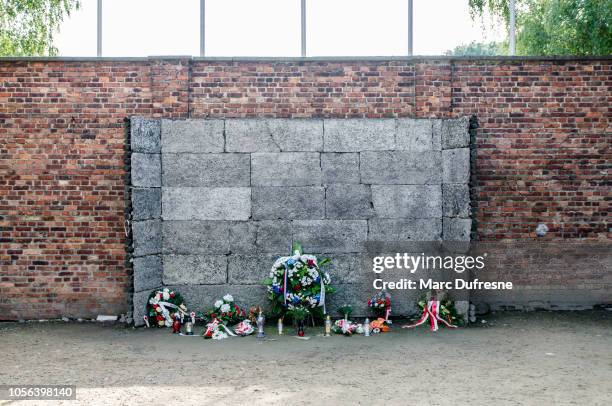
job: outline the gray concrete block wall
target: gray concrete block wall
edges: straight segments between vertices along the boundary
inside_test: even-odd
[[[471,226],[469,203],[469,139],[467,119],[270,119],[160,120],[133,118],[132,123],[132,145],[138,146],[132,153],[134,262],[135,284],[135,321],[141,324],[144,292],[162,285],[179,289],[190,305],[206,307],[223,294],[232,292],[242,305],[268,304],[262,284],[275,257],[289,254],[292,242],[300,240],[306,252],[330,256],[333,261],[332,277],[340,292],[329,300],[330,310],[338,303],[353,302],[357,315],[366,310],[363,306],[372,291],[362,288],[359,259],[366,241],[422,240],[467,240]],[[407,314],[413,311],[413,298],[394,298],[394,314]]]

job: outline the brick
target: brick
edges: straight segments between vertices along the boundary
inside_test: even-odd
[[[470,152],[468,148],[461,148],[459,149],[443,150],[442,153],[443,183],[468,183],[470,176]]]
[[[415,152],[403,151],[386,151],[382,152],[365,152],[361,153],[361,163],[360,168],[361,182],[368,184],[433,184],[441,182],[441,156],[440,152],[434,151]]]
[[[134,288],[134,292],[149,291],[157,288],[162,285],[162,264],[161,257],[157,255],[150,255],[148,256],[134,258],[133,262]]]
[[[251,189],[242,187],[228,188],[208,188],[204,187],[182,188],[164,187],[162,191],[162,205],[163,209],[162,216],[164,220],[246,220],[250,218],[251,214]]]
[[[164,255],[164,262],[163,279],[164,285],[195,285],[216,284],[225,283],[227,279],[227,257],[222,255],[221,256],[209,255]]]
[[[205,221],[194,220],[190,221],[164,221],[162,226],[163,234],[163,253],[189,254],[227,254],[230,252],[229,235],[232,222],[225,221]]]
[[[325,217],[329,219],[366,219],[372,217],[374,213],[370,185],[335,184],[327,185],[325,197]]]
[[[254,187],[252,190],[252,216],[254,220],[271,219],[321,219],[325,218],[325,189],[322,187]]]
[[[228,119],[226,123],[227,152],[276,152],[299,151],[321,151],[323,146],[323,121],[319,119],[248,119],[244,120],[238,119]]]
[[[148,153],[152,154],[161,152],[161,123],[159,119],[155,119],[140,117],[131,117],[130,123],[131,135],[131,149],[133,152],[144,153]]]
[[[295,220],[292,222],[293,232],[293,241],[300,241],[306,253],[307,252],[348,253],[361,251],[367,236],[367,221],[363,220]]]
[[[253,153],[251,156],[251,181],[253,186],[317,186],[321,185],[321,172],[320,157],[319,153],[305,152],[301,153],[293,152],[285,153]]]
[[[457,119],[450,119],[442,120],[441,126],[442,149],[464,148],[469,146],[470,137],[468,132],[469,126],[469,117],[462,117]]]
[[[414,152],[433,151],[441,151],[441,145],[440,132],[433,132],[434,122],[440,120],[418,119],[397,119],[396,148],[399,150],[404,150]]]
[[[396,124],[395,120],[389,119],[358,119],[344,120],[326,119],[324,122],[324,151],[329,152],[350,152],[390,150],[395,148],[395,128]]]
[[[324,184],[343,183],[356,184],[360,182],[359,169],[359,153],[322,153],[321,157],[322,179]]]
[[[442,204],[441,187],[438,185],[394,185],[390,186],[372,185],[372,199],[376,216],[380,218],[436,218],[441,216],[442,212]]]
[[[134,256],[142,256],[162,253],[161,252],[161,220],[149,220],[145,221],[136,221],[132,222],[132,231],[134,251]]]
[[[232,187],[250,186],[250,156],[246,154],[169,154],[163,154],[162,160],[163,172],[162,178],[164,186],[170,186],[174,187],[187,186]]]
[[[457,217],[468,218],[470,214],[470,201],[469,186],[466,184],[443,184],[442,187],[443,211],[443,215],[447,217]]]
[[[133,153],[131,157],[131,181],[133,186],[142,187],[161,187],[161,158],[160,154],[151,154]]]
[[[224,130],[224,124],[223,120],[206,120],[198,119],[176,120],[169,120],[163,119],[161,124],[162,134],[162,151],[165,153],[216,153],[223,152],[225,141],[223,132]]]

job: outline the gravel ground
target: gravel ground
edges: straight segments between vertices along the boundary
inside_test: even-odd
[[[606,311],[572,312],[509,313],[485,316],[487,322],[456,330],[443,329],[433,334],[426,328],[403,330],[396,325],[390,333],[369,337],[319,337],[320,329],[310,328],[308,341],[289,336],[277,336],[270,326],[268,339],[262,342],[250,337],[213,341],[195,337],[173,336],[168,330],[146,329],[94,323],[0,323],[0,351],[5,366],[0,369],[0,384],[77,384],[77,401],[46,402],[53,405],[98,404],[202,405],[218,403],[260,405],[280,404],[299,405],[304,404],[497,405],[609,405],[612,399],[612,313]],[[44,404],[31,401],[13,402],[3,404]]]

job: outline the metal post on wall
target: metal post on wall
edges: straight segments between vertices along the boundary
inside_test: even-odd
[[[301,0],[301,56],[304,57],[306,56],[306,0]]]
[[[205,56],[205,4],[205,0],[200,0],[200,56]]]
[[[509,54],[512,56],[516,54],[516,9],[515,0],[509,0]]]
[[[101,57],[102,55],[102,0],[97,0],[97,57]]]
[[[408,0],[408,52],[408,56],[412,56],[413,54],[413,0]]]

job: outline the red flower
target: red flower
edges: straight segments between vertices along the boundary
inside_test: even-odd
[[[237,306],[235,306],[235,311],[239,312],[240,310],[241,309]]]
[[[385,302],[386,306],[390,306],[391,302],[389,297],[388,296],[385,300]]]
[[[216,313],[212,313],[211,316],[212,318],[216,318],[217,316],[217,314]]]
[[[307,261],[307,265],[310,267],[314,267],[315,265],[315,264],[314,260],[310,259],[308,260]]]
[[[175,297],[175,293],[173,292],[170,293],[170,298],[174,298]]]
[[[161,321],[164,320],[164,317],[160,315],[159,315],[156,317],[157,321]]]
[[[295,287],[296,291],[300,291],[302,287],[301,284],[298,283]]]

